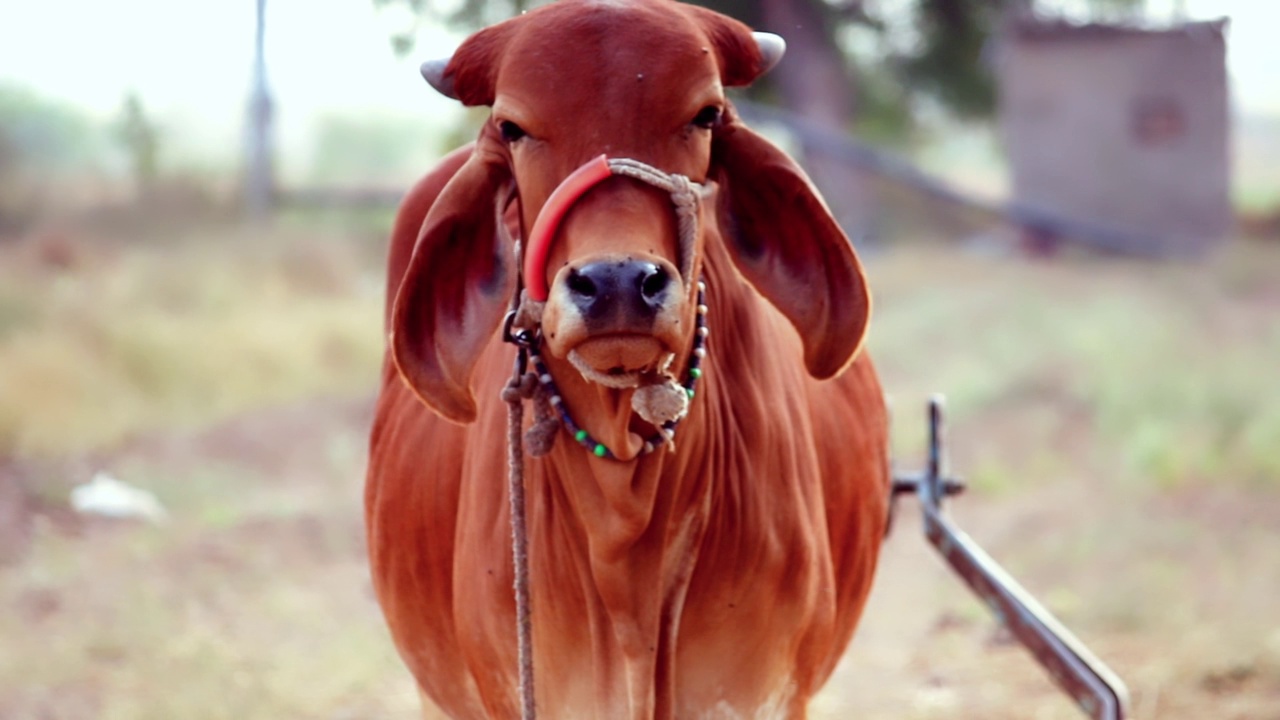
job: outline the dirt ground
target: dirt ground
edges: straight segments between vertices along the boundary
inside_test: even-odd
[[[171,498],[172,523],[158,528],[126,523],[86,522],[36,498],[30,503],[28,553],[60,569],[40,571],[29,558],[0,571],[7,651],[0,652],[0,718],[217,717],[414,718],[413,688],[391,652],[366,578],[359,513],[359,472],[369,401],[309,401],[244,416],[205,432],[149,437],[117,452],[39,467],[7,468],[8,486],[50,473],[82,476],[92,468],[111,467],[120,477],[181,477],[189,495]],[[951,502],[955,518],[1129,683],[1134,718],[1280,719],[1280,627],[1277,616],[1280,498],[1273,494],[1191,488],[1157,497],[1109,498],[1084,477],[1001,498],[976,492]],[[814,718],[1076,718],[1079,714],[924,544],[914,501],[903,501],[865,619],[844,662],[811,708]],[[10,522],[5,546],[15,552],[14,526]],[[15,646],[36,653],[16,658]]]
[[[391,719],[419,717],[417,694],[389,641],[370,589],[363,543],[361,489],[376,353],[376,326],[380,306],[378,249],[343,245],[317,258],[310,237],[228,256],[165,249],[143,264],[124,260],[107,290],[65,278],[8,295],[9,336],[0,321],[0,382],[13,398],[65,364],[85,393],[121,376],[109,395],[68,395],[68,407],[95,421],[70,435],[34,390],[14,421],[10,451],[0,441],[0,720],[164,720]],[[902,467],[919,466],[926,393],[946,389],[953,406],[949,437],[954,470],[971,480],[970,492],[948,503],[953,518],[1127,682],[1133,718],[1280,720],[1280,382],[1274,368],[1280,353],[1280,250],[1232,256],[1212,267],[1153,267],[1079,260],[1039,264],[952,252],[902,253],[869,262],[880,300],[870,345],[894,398],[895,436]],[[845,660],[810,709],[813,719],[1076,718],[1080,715],[925,544],[913,499],[902,501],[866,615]],[[156,493],[170,515],[162,525],[86,519],[68,509],[67,492],[100,470]],[[252,408],[165,424],[171,409],[197,406],[201,378],[239,378],[232,401],[275,398]],[[29,272],[6,273],[0,263],[0,290],[19,288]],[[189,340],[219,329],[217,356]],[[245,326],[258,366],[239,368]],[[51,444],[69,436],[100,444],[91,452]],[[31,310],[21,303],[47,286],[52,299]],[[134,293],[139,287],[161,287],[164,299]],[[189,265],[205,285],[174,273]],[[111,364],[120,347],[134,364]],[[245,286],[272,300],[243,299]]]

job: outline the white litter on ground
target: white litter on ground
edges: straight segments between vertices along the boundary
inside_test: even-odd
[[[123,519],[137,519],[159,524],[166,522],[168,518],[167,512],[153,493],[127,484],[100,470],[86,483],[73,488],[70,493],[70,502],[74,510],[81,514]]]

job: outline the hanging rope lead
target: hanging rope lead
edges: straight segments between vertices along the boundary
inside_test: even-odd
[[[535,384],[533,376],[527,374],[527,349],[522,346],[518,351],[513,370],[513,376],[500,395],[508,405],[508,439],[509,495],[513,544],[514,584],[517,617],[519,682],[522,720],[535,720],[536,716],[533,670],[529,581],[528,541],[525,509],[526,503],[524,481],[524,454],[522,444],[523,414],[523,400],[531,396]]]

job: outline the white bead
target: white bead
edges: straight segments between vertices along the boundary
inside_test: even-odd
[[[706,338],[709,334],[709,327],[703,326],[697,329],[699,336]]]
[[[695,355],[700,358],[704,358],[706,354],[706,348],[697,348],[693,351]]]
[[[552,378],[549,373],[545,373],[539,376],[540,381],[545,384],[552,382]]]
[[[697,306],[697,313],[705,316],[708,312],[708,306],[701,304]]]
[[[559,405],[563,402],[561,396],[557,395],[552,395],[550,398],[550,402],[555,405]]]

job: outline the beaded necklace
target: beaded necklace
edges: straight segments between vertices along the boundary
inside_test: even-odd
[[[597,457],[616,459],[610,450],[573,421],[556,386],[539,353],[537,321],[519,323],[523,330],[512,332],[516,317],[525,315],[525,310],[543,304],[547,299],[549,290],[545,280],[545,267],[550,247],[562,219],[574,202],[595,185],[614,175],[630,177],[662,189],[670,194],[677,219],[678,237],[683,263],[681,277],[690,278],[693,267],[693,255],[698,229],[698,213],[702,196],[708,192],[708,187],[679,174],[671,174],[637,160],[600,155],[585,163],[566,177],[550,195],[535,221],[520,262],[527,298],[517,289],[503,332],[504,339],[522,347],[516,368],[524,367],[524,352],[532,359],[537,380],[564,427],[577,442]],[[688,400],[692,400],[696,383],[703,373],[700,366],[705,354],[705,339],[709,332],[706,325],[705,282],[697,282],[697,308],[693,344],[682,388]],[[683,414],[659,423],[657,432],[644,442],[641,454],[648,454],[664,444],[672,442],[675,429]]]
[[[615,459],[613,453],[573,421],[556,386],[539,353],[537,343],[532,343],[528,349],[538,380],[567,431],[573,439],[597,457]],[[705,303],[705,283],[700,280],[697,285],[697,303],[694,335],[683,388],[690,400],[694,398],[696,382],[702,377],[701,363],[706,353],[705,344],[709,329],[706,323],[708,309]],[[645,441],[641,454],[648,454],[664,444],[673,440],[675,430],[681,419],[673,419],[662,423],[657,432]]]

